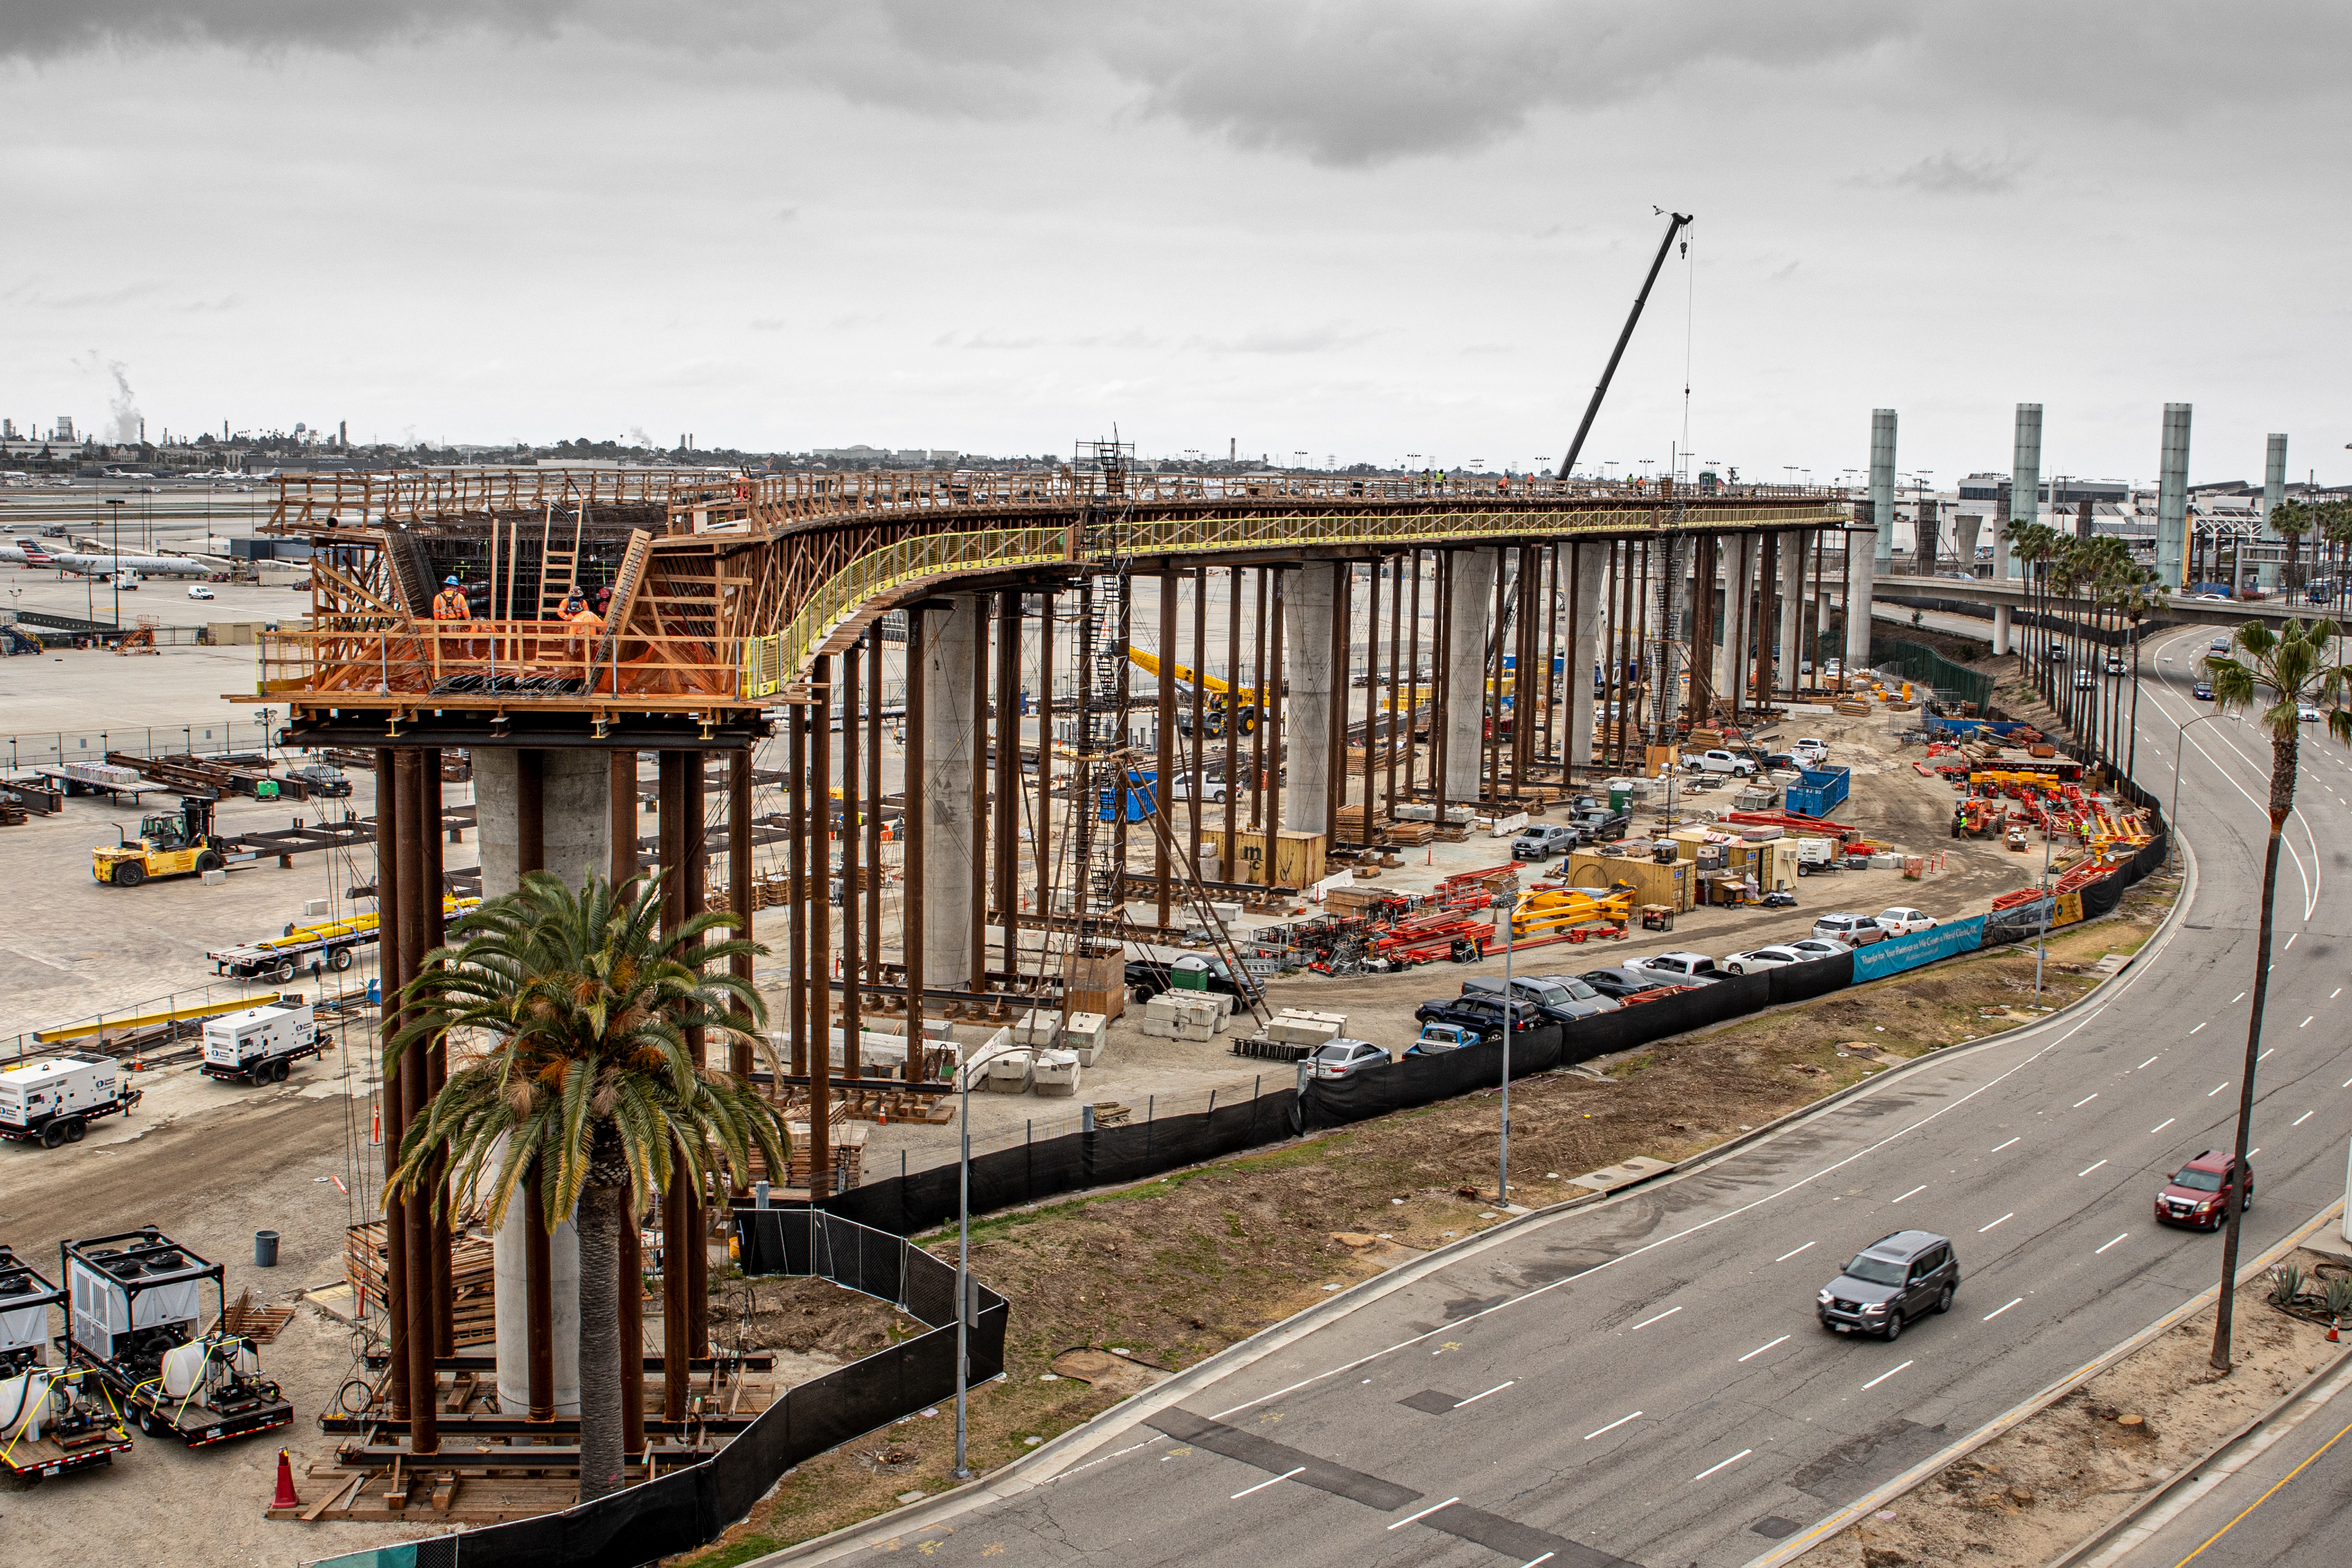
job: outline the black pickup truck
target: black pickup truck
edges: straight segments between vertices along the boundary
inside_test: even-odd
[[[1129,960],[1125,965],[1125,980],[1136,1003],[1149,1002],[1153,995],[1172,990],[1170,961],[1148,958]],[[1245,1004],[1261,994],[1255,982],[1244,973],[1237,981],[1223,960],[1211,956],[1202,960],[1207,966],[1207,991],[1228,994]]]
[[[1580,812],[1572,822],[1582,844],[1591,845],[1613,841],[1623,837],[1630,831],[1631,815],[1625,812],[1612,812],[1602,807]]]

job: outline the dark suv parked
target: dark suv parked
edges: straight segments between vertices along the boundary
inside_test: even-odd
[[[1907,1321],[1929,1311],[1943,1312],[1950,1309],[1960,1276],[1950,1240],[1923,1230],[1906,1230],[1890,1235],[1864,1248],[1817,1295],[1817,1311],[1822,1325],[1841,1332],[1879,1333],[1891,1342],[1899,1337]]]
[[[1447,1023],[1474,1030],[1483,1043],[1501,1038],[1504,1024],[1504,1005],[1499,997],[1468,994],[1452,998],[1429,1000],[1417,1008],[1414,1016],[1418,1023]],[[1522,1031],[1545,1026],[1549,1021],[1542,1008],[1531,1003],[1523,1001],[1511,1004],[1517,1028]]]

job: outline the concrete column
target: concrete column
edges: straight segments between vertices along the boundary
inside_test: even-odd
[[[1938,502],[1933,499],[1921,499],[1918,508],[1918,517],[1915,529],[1914,575],[1934,576],[1940,565]]]
[[[2262,536],[2269,542],[2282,542],[2284,538],[2268,526],[2268,519],[2283,500],[2287,453],[2287,436],[2283,433],[2271,433],[2267,438],[2265,478],[2261,505],[2264,524]],[[2259,569],[2259,582],[2265,589],[2275,589],[2281,582],[2282,563],[2263,563]]]
[[[926,984],[961,984],[973,967],[971,903],[982,826],[973,818],[973,777],[982,716],[974,710],[973,679],[981,641],[986,631],[985,602],[981,595],[957,596],[951,610],[927,617],[926,695],[929,706],[925,777],[924,910],[922,934]]]
[[[1991,652],[1997,656],[2007,655],[2011,650],[2011,607],[2007,603],[1997,603],[1993,608],[1993,627],[1991,637]]]
[[[1576,551],[1572,586],[1574,635],[1568,655],[1563,698],[1568,706],[1567,762],[1573,766],[1590,766],[1593,752],[1594,706],[1591,685],[1603,615],[1601,600],[1607,563],[1605,547],[1594,542]]]
[[[2011,521],[2021,526],[2039,521],[2042,405],[2021,403],[2016,405],[2011,499]],[[2020,575],[2020,567],[2011,555],[2005,537],[1996,541],[1996,578],[2011,581]]]
[[[1886,576],[1891,569],[1896,437],[1896,410],[1874,409],[1872,416],[1870,498],[1876,530],[1872,576]]]
[[[1456,552],[1453,608],[1447,646],[1447,688],[1439,694],[1437,721],[1446,726],[1445,797],[1451,802],[1475,800],[1482,793],[1481,746],[1485,701],[1486,654],[1493,619],[1492,604],[1501,552],[1488,548]]]
[[[614,820],[612,753],[586,747],[541,751],[539,826],[543,868],[571,886],[609,872]],[[519,1416],[530,1413],[528,1249],[524,1196],[519,1192],[492,1241],[496,1313],[495,1363],[501,1413]],[[496,898],[516,891],[523,867],[523,772],[517,749],[477,747],[473,759],[483,897]],[[575,1227],[566,1220],[550,1237],[554,1409],[558,1415],[578,1415],[579,1251]],[[634,823],[634,802],[625,819]]]
[[[1286,650],[1287,698],[1283,729],[1288,746],[1282,829],[1294,832],[1328,835],[1331,771],[1330,735],[1335,676],[1329,666],[1339,574],[1349,569],[1345,563],[1318,563],[1304,566],[1286,586],[1284,634]]]
[[[1844,535],[1846,547],[1845,634],[1843,665],[1849,675],[1869,665],[1872,605],[1872,576],[1875,556],[1875,539],[1887,531],[1884,528],[1849,527]]]
[[[606,876],[611,859],[611,753],[602,750],[574,747],[542,751],[542,796],[543,868],[574,889],[591,875]],[[520,880],[519,753],[514,749],[479,747],[473,757],[483,897],[495,898],[516,890]]]
[[[1801,682],[1801,661],[1808,656],[1801,650],[1809,534],[1803,531],[1791,530],[1782,533],[1780,546],[1780,607],[1778,639],[1780,661],[1778,685],[1780,689],[1794,690]]]
[[[1954,518],[1953,556],[1956,563],[1956,570],[1974,574],[1977,550],[1983,520],[1981,514],[1958,513]]]
[[[2186,487],[2190,443],[2191,405],[2180,403],[2165,405],[2161,437],[2157,539],[2157,569],[2161,585],[2176,591],[2182,587],[2186,542]]]

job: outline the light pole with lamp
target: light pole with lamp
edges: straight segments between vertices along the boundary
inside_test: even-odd
[[[1518,1003],[1512,991],[1512,961],[1516,910],[1519,889],[1518,878],[1514,874],[1499,880],[1494,895],[1504,911],[1501,921],[1504,947],[1503,1024],[1500,1076],[1501,1105],[1497,1193],[1497,1205],[1507,1211],[1509,1205],[1508,1146],[1510,1125],[1510,1067],[1512,1047],[1517,1028]]]
[[[2221,713],[2219,709],[2179,724],[2170,798],[2167,816],[2168,826],[2177,830],[2178,813],[2177,806],[2181,768],[2182,756],[2185,751],[2185,737],[2187,729],[2200,723],[2220,717]]]

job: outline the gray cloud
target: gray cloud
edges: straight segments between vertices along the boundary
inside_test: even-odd
[[[1891,174],[1866,177],[1864,183],[1906,189],[1930,195],[1971,195],[2002,194],[2015,189],[2027,165],[2022,158],[1991,156],[1972,157],[1949,150],[1922,159]]]

